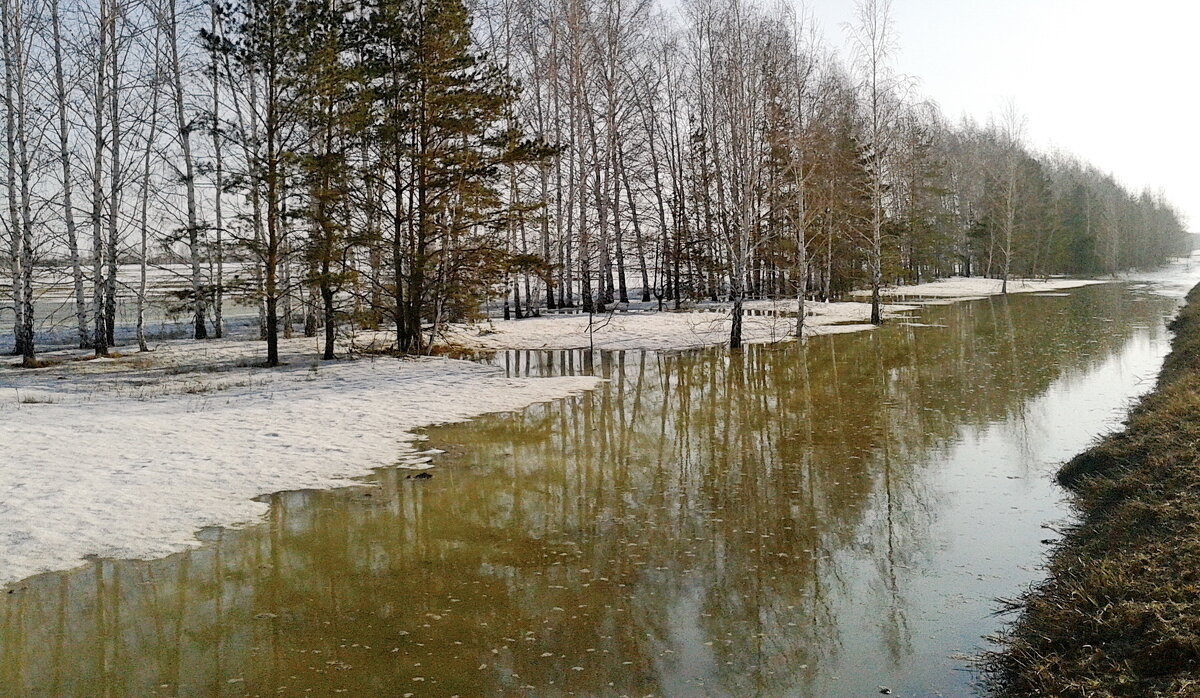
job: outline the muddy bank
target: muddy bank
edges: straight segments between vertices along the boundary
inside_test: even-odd
[[[1175,336],[1155,389],[1131,411],[1124,428],[1064,465],[1059,480],[1074,493],[1079,519],[1051,555],[1048,579],[1023,598],[1021,616],[1003,639],[1005,650],[991,659],[990,684],[998,696],[1200,696],[1200,286],[1196,286],[1171,326]]]

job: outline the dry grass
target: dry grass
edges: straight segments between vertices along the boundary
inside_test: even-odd
[[[17,392],[17,402],[24,405],[49,404],[54,404],[58,401],[55,396],[49,394],[24,392],[18,389]]]
[[[1060,481],[1074,492],[1081,522],[1068,532],[1050,559],[1048,579],[1020,599],[1021,613],[1016,622],[1000,639],[1005,649],[987,659],[987,682],[998,696],[1086,696],[1091,697],[1200,696],[1200,289],[1197,285],[1172,327],[1176,335],[1156,388],[1131,412],[1124,429],[1068,463],[1059,474]]]
[[[10,362],[0,361],[0,369],[10,369],[17,372],[35,369],[51,368],[59,365],[64,362],[59,359],[52,359],[40,358],[33,361],[31,365],[18,361],[14,361]]]

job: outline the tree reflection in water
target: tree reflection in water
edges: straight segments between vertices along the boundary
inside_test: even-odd
[[[1082,289],[1069,297],[997,299],[926,309],[919,326],[894,324],[873,332],[811,338],[807,343],[674,353],[509,352],[492,359],[514,376],[596,372],[610,381],[592,394],[429,431],[433,445],[446,450],[431,480],[410,480],[406,471],[382,469],[365,488],[273,494],[269,522],[239,530],[206,532],[198,549],[156,561],[94,561],[76,570],[31,578],[0,599],[0,693],[7,695],[218,695],[318,693],[378,694],[851,695],[884,684],[962,691],[970,680],[928,630],[939,625],[973,639],[994,630],[989,598],[1013,593],[1041,552],[1024,544],[1006,565],[1014,571],[983,585],[951,555],[955,533],[968,525],[1003,531],[1019,516],[1034,530],[1056,497],[1037,464],[1030,404],[1129,352],[1155,353],[1172,303],[1113,286]],[[1044,507],[1014,512],[1009,503],[965,511],[955,503],[964,472],[976,487],[1002,488],[1016,478]],[[990,445],[996,432],[1010,448],[999,454]],[[949,600],[975,594],[969,605]]]

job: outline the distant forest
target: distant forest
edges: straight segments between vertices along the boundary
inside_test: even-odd
[[[113,344],[116,297],[129,292],[144,306],[147,283],[118,287],[117,262],[175,255],[189,270],[188,310],[196,339],[223,334],[222,304],[233,297],[257,304],[269,364],[278,361],[277,336],[324,330],[330,359],[338,327],[350,324],[393,331],[397,352],[426,353],[438,324],[475,317],[484,301],[500,302],[512,318],[566,306],[601,313],[616,303],[646,301],[670,308],[692,299],[730,300],[736,316],[745,297],[836,299],[855,289],[872,289],[878,322],[879,287],[955,274],[997,277],[1111,273],[1159,264],[1188,245],[1178,213],[1156,193],[1125,189],[1116,178],[1068,155],[1037,153],[1025,143],[1024,120],[1014,106],[983,123],[949,121],[896,66],[894,33],[886,0],[861,1],[841,52],[820,43],[818,27],[786,5],[730,0],[481,0],[241,0],[231,3],[164,0],[0,0],[4,61],[4,251],[17,351],[35,365],[35,300],[51,282],[71,287],[80,344],[103,356]]]

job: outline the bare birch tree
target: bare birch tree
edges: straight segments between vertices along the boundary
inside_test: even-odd
[[[871,296],[871,323],[882,324],[880,290],[883,283],[885,204],[884,200],[894,114],[894,79],[889,62],[894,49],[894,41],[890,0],[860,0],[856,9],[856,22],[851,31],[865,109],[864,134],[868,177],[868,193],[871,207],[868,238],[868,259]]]
[[[14,342],[15,353],[21,355],[23,367],[37,366],[34,338],[35,321],[33,303],[34,248],[31,186],[34,166],[31,142],[33,125],[30,107],[29,68],[30,41],[28,9],[23,0],[0,0],[0,30],[5,61],[5,100],[10,249],[12,250],[14,275],[13,287],[15,323]]]
[[[68,93],[65,78],[60,0],[50,0],[51,39],[54,57],[54,79],[55,103],[58,131],[58,153],[62,174],[62,210],[66,231],[69,259],[71,266],[79,348],[89,348],[91,344],[88,328],[87,307],[84,292],[84,280],[74,208],[73,193],[72,154],[68,121]]]
[[[193,155],[191,135],[195,127],[195,120],[189,115],[185,95],[185,78],[181,58],[179,35],[180,17],[178,13],[176,0],[166,0],[160,18],[166,38],[167,57],[175,120],[176,139],[181,152],[182,166],[180,175],[185,188],[186,202],[186,223],[185,232],[191,270],[191,286],[193,309],[194,339],[206,339],[208,335],[206,320],[207,295],[202,272],[202,227],[197,207],[196,178],[196,168]]]
[[[1002,114],[997,130],[999,135],[998,144],[999,151],[997,160],[998,170],[997,180],[1000,184],[1000,198],[999,226],[1002,238],[1001,246],[1002,262],[1001,272],[1002,286],[1002,293],[1007,294],[1014,252],[1014,240],[1017,222],[1019,189],[1019,172],[1022,144],[1025,125],[1024,118],[1019,113],[1014,103],[1009,102]]]

